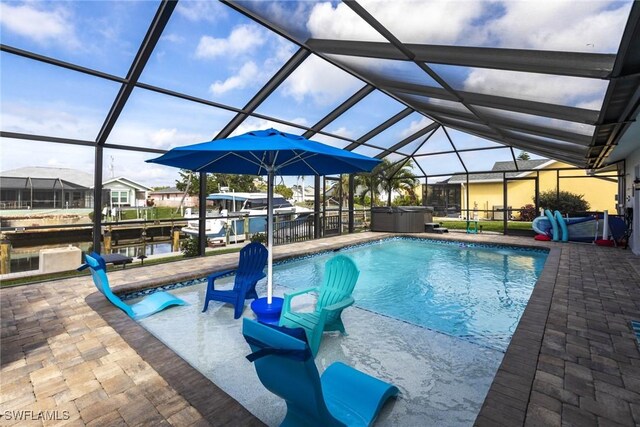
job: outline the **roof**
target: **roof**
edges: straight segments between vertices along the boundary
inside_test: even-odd
[[[153,190],[149,193],[154,194],[169,194],[182,193],[185,191],[179,189],[175,187],[168,187],[170,188],[166,188],[155,190]]]
[[[85,187],[63,180],[55,178],[40,178],[16,177],[0,176],[0,188],[9,189],[26,189],[49,190],[89,190],[89,188]]]
[[[518,160],[517,163],[519,171],[514,171],[514,166],[513,162],[507,161],[502,161],[494,163],[492,170],[497,172],[492,172],[469,175],[469,182],[478,181],[501,181],[503,178],[503,171],[512,171],[506,173],[506,178],[513,178],[518,177],[527,172],[521,172],[540,168],[554,161],[546,159],[538,159],[534,160]],[[466,176],[462,175],[457,175],[448,179],[448,183],[462,183],[466,182]]]
[[[117,178],[112,178],[103,182],[103,186],[111,183],[118,182],[122,183],[130,187],[132,187],[138,190],[143,191],[150,191],[153,189],[152,188],[136,182],[130,179],[123,177],[115,177]]]
[[[92,187],[94,183],[93,175],[79,170],[68,168],[44,167],[24,167],[0,172],[0,176],[5,177],[28,178],[60,179],[74,185],[88,188]]]

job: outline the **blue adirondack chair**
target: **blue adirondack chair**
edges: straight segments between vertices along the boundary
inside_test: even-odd
[[[302,327],[306,332],[309,345],[314,356],[317,354],[324,331],[339,331],[345,335],[345,329],[341,317],[342,310],[356,302],[351,295],[360,273],[354,262],[348,256],[339,255],[326,262],[324,279],[320,288],[311,288],[285,295],[282,312],[279,325],[289,327]],[[314,312],[296,312],[291,310],[291,302],[294,297],[310,292],[319,292],[318,298]]]
[[[268,252],[265,246],[257,242],[252,242],[244,247],[240,252],[240,258],[238,268],[215,273],[208,276],[208,280],[204,306],[202,312],[206,312],[209,302],[213,300],[228,303],[234,305],[234,318],[237,319],[241,316],[244,309],[244,303],[245,299],[254,299],[258,298],[255,288],[258,281],[266,276],[263,271],[267,260]],[[232,290],[215,290],[214,283],[216,279],[227,276],[235,274],[234,286]]]
[[[243,322],[243,335],[253,351],[247,358],[254,363],[259,379],[268,390],[285,400],[287,405],[287,414],[280,425],[284,427],[301,426],[317,427],[340,426],[370,426],[387,400],[399,393],[397,387],[339,362],[332,363],[320,377],[309,347],[305,342],[290,335],[245,317]]]
[[[147,296],[141,301],[132,305],[128,305],[125,303],[111,291],[109,281],[106,272],[106,265],[104,259],[95,252],[89,255],[85,255],[85,264],[78,268],[78,270],[83,270],[89,267],[92,274],[94,284],[103,295],[114,305],[122,310],[134,320],[138,320],[149,316],[173,305],[184,305],[187,303],[181,299],[174,296],[167,292],[155,292]]]

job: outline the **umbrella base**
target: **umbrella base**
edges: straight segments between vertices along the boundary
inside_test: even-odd
[[[272,297],[272,303],[268,304],[268,299],[264,297],[253,300],[251,304],[251,308],[256,315],[259,322],[275,325],[278,325],[284,300],[278,297]]]

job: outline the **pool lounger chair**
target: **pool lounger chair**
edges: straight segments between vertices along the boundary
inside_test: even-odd
[[[287,414],[280,425],[284,427],[299,426],[368,426],[372,424],[386,401],[399,393],[397,387],[339,362],[332,363],[320,377],[309,347],[305,342],[281,331],[247,318],[243,318],[243,334],[253,352],[246,358],[254,363],[259,379],[268,390],[285,400],[287,405]]]
[[[344,309],[354,304],[355,300],[351,295],[359,276],[359,271],[353,261],[345,255],[339,255],[327,261],[322,285],[318,288],[310,288],[285,295],[282,312],[279,325],[289,327],[303,327],[306,332],[310,348],[314,356],[318,353],[322,336],[324,331],[339,331],[345,335],[345,328],[340,316]],[[294,297],[313,291],[318,292],[318,298],[314,312],[296,312],[291,309],[291,302]]]
[[[263,270],[267,262],[268,252],[265,246],[257,242],[253,242],[243,247],[240,253],[239,265],[237,269],[214,273],[208,276],[204,306],[202,312],[207,312],[209,301],[213,300],[228,303],[234,305],[234,319],[238,319],[243,313],[245,299],[256,299],[258,296],[255,288],[258,281],[266,276]],[[228,276],[235,274],[234,286],[232,290],[216,290],[214,283],[217,278]]]
[[[184,305],[187,303],[167,292],[155,292],[147,296],[141,301],[132,305],[127,305],[117,296],[111,291],[106,271],[106,264],[103,258],[95,252],[90,255],[85,255],[85,264],[78,268],[79,271],[90,268],[95,286],[111,303],[122,310],[128,315],[136,321],[149,316],[171,306],[178,305]]]

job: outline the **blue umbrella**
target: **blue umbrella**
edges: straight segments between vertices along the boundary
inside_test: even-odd
[[[376,159],[309,140],[301,136],[286,133],[273,129],[248,132],[238,136],[175,148],[161,156],[147,161],[199,172],[256,175],[268,175],[268,244],[269,248],[267,282],[268,305],[272,303],[272,283],[273,211],[272,207],[274,175],[296,176],[367,172],[371,171],[381,161]]]

